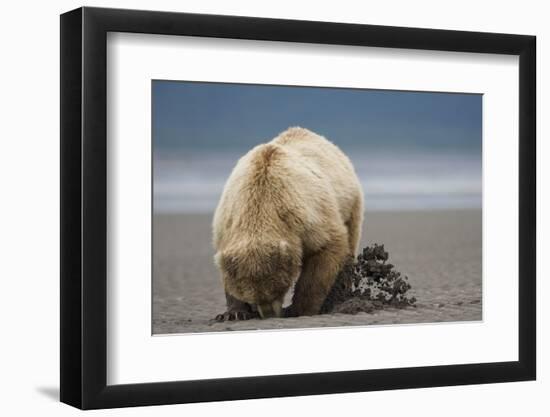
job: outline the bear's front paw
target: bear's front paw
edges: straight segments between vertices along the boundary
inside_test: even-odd
[[[257,312],[243,311],[229,311],[219,314],[215,317],[215,321],[219,322],[232,321],[240,321],[253,319],[260,318],[259,314]]]

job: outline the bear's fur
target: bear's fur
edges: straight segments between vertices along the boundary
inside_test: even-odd
[[[213,219],[213,239],[216,252],[215,261],[221,272],[227,300],[227,312],[223,317],[230,319],[250,318],[256,311],[263,317],[283,315],[282,304],[284,296],[294,284],[292,304],[284,315],[293,316],[318,314],[322,305],[347,257],[355,254],[360,236],[363,214],[363,198],[361,186],[351,162],[339,148],[324,138],[304,128],[294,127],[285,131],[270,142],[256,146],[239,160],[227,181]]]

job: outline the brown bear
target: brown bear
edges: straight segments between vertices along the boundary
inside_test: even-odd
[[[347,257],[355,254],[360,236],[363,216],[363,198],[361,186],[351,162],[339,148],[320,135],[301,127],[293,127],[285,131],[268,143],[256,146],[240,159],[227,180],[213,219],[213,241],[216,252],[215,261],[220,270],[227,301],[227,311],[218,316],[218,320],[248,319],[258,315],[262,317],[314,315],[318,313]],[[282,305],[285,294],[295,285],[291,306],[283,310]]]

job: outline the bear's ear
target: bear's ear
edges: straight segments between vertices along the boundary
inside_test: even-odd
[[[280,240],[279,243],[279,260],[280,264],[285,265],[290,265],[295,257],[299,254],[292,253],[290,243],[286,240]]]
[[[288,254],[288,253],[290,246],[287,240],[280,240],[279,245],[279,249],[281,254],[284,255]]]
[[[222,252],[217,252],[214,258],[216,264],[220,269],[226,273],[231,276],[235,276],[237,271],[238,264],[235,258],[229,254]]]
[[[301,247],[297,247],[295,246],[291,247],[291,245],[288,241],[283,239],[279,241],[279,247],[280,261],[286,264],[290,264],[301,265],[301,255],[302,257]]]
[[[216,265],[220,268],[222,267],[222,254],[219,250],[214,256],[214,261]]]

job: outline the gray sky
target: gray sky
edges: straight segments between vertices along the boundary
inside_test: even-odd
[[[427,147],[442,150],[461,150],[480,151],[481,141],[481,115],[482,95],[468,94],[427,93],[374,90],[275,86],[167,81],[153,81],[153,135],[155,150],[227,148],[249,148],[254,145],[269,140],[288,127],[299,125],[321,134],[336,142],[344,148],[359,146],[389,149],[396,147],[423,149]]]

